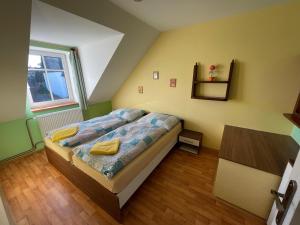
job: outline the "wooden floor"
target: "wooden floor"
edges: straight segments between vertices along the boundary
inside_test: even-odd
[[[204,149],[198,156],[178,150],[173,150],[132,197],[123,209],[124,220],[123,224],[137,225],[146,224],[181,225],[185,224],[198,225],[256,225],[265,224],[262,220],[241,210],[232,207],[216,199],[212,193],[214,178],[217,166],[217,152]],[[19,225],[31,224],[40,225],[53,224],[57,225],[64,224],[118,224],[84,194],[74,186],[53,167],[48,163],[44,152],[39,152],[27,157],[10,163],[0,169],[0,183],[4,191],[14,222]]]

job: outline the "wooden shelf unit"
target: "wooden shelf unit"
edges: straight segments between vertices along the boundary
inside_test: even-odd
[[[296,117],[294,114],[284,113],[283,115],[297,127],[300,129],[300,117]]]
[[[194,66],[193,75],[192,89],[191,94],[191,98],[194,99],[212,100],[217,101],[227,101],[229,98],[231,84],[233,72],[234,70],[235,60],[232,60],[230,66],[229,74],[228,76],[228,80],[220,81],[214,81],[198,80],[198,71],[199,65],[197,62]],[[225,84],[227,85],[226,89],[226,93],[224,97],[207,96],[199,95],[196,94],[197,89],[199,89],[199,85],[201,84]]]
[[[208,81],[202,80],[204,81],[201,80],[199,81],[194,81],[194,84],[205,83],[228,83],[228,81]]]
[[[192,96],[192,99],[200,99],[207,100],[222,101],[226,101],[229,100],[224,97],[216,97],[202,96]]]

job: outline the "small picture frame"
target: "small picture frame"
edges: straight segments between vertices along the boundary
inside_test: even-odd
[[[159,71],[154,71],[153,74],[153,80],[159,80]]]
[[[176,87],[176,80],[177,79],[174,78],[170,79],[170,87]]]
[[[138,92],[139,94],[143,94],[143,86],[138,86]]]

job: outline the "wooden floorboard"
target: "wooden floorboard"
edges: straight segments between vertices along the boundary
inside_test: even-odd
[[[203,149],[199,155],[195,155],[174,149],[164,160],[138,190],[124,207],[123,212],[123,224],[134,225],[148,224],[177,225],[260,225],[265,224],[263,220],[242,210],[231,206],[215,198],[212,193],[214,179],[217,167],[217,153],[211,150]],[[32,224],[36,225],[85,224],[113,225],[118,223],[107,214],[83,193],[73,185],[60,173],[48,163],[44,152],[39,152],[21,159],[11,162],[0,168],[0,183],[3,189],[14,222],[18,225]]]

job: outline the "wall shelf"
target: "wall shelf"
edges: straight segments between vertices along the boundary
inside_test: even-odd
[[[300,129],[300,117],[296,117],[294,114],[284,113],[283,115],[297,127]]]
[[[227,81],[194,81],[194,84],[205,83],[221,83],[225,84],[229,82]]]
[[[190,98],[195,99],[200,99],[207,100],[222,101],[226,101],[228,100],[224,97],[216,97],[202,96],[193,96]]]
[[[234,69],[235,62],[236,61],[232,60],[230,66],[229,74],[228,76],[228,80],[218,81],[212,81],[202,80],[198,80],[198,73],[199,65],[197,62],[194,66],[193,75],[192,89],[191,94],[191,98],[194,99],[212,100],[217,101],[227,101],[229,98],[230,89],[231,85],[232,77]],[[224,97],[207,96],[201,95],[197,95],[196,92],[201,87],[198,87],[202,84],[225,84],[227,85],[226,89],[226,93]]]

